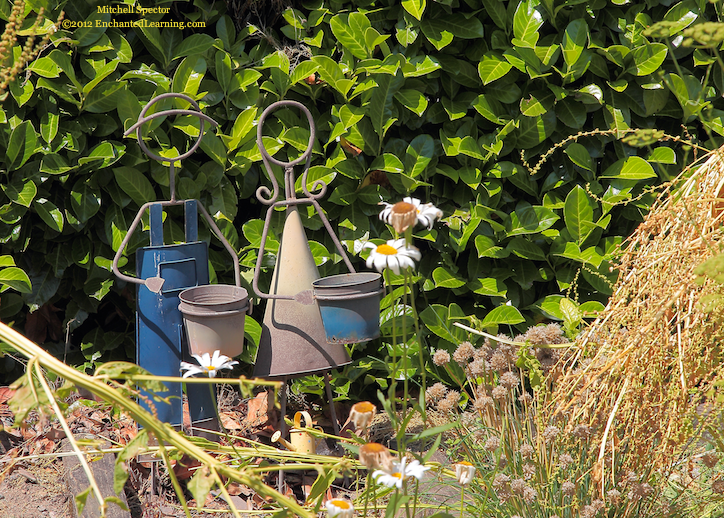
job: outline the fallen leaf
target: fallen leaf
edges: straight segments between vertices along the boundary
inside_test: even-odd
[[[228,412],[220,412],[221,423],[224,428],[228,430],[240,430],[244,428],[240,423],[236,420],[234,415]]]
[[[271,405],[271,398],[272,392],[260,392],[256,397],[249,400],[247,409],[246,421],[248,426],[254,428],[266,424],[269,420],[268,412]]]

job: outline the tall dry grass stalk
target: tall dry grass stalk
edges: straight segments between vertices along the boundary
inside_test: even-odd
[[[542,422],[559,422],[565,425],[565,437],[579,424],[592,425],[594,431],[588,456],[596,493],[603,499],[611,488],[624,492],[654,493],[665,486],[669,476],[682,466],[702,438],[721,429],[724,402],[722,396],[723,369],[724,305],[704,307],[701,299],[722,292],[723,286],[710,278],[698,285],[695,269],[708,259],[721,253],[724,234],[724,147],[711,154],[705,164],[687,169],[679,181],[663,192],[645,220],[627,242],[621,254],[619,281],[605,310],[583,335],[575,354],[566,361],[564,373],[554,384],[547,405],[541,411]],[[642,482],[660,481],[658,489]],[[654,505],[656,494],[649,501]]]

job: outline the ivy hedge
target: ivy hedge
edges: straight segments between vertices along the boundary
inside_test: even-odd
[[[166,91],[190,94],[220,126],[204,133],[200,151],[184,161],[176,182],[178,197],[200,199],[241,257],[244,282],[249,283],[260,242],[264,206],[254,196],[259,185],[268,185],[256,144],[256,122],[264,108],[278,99],[296,99],[312,109],[318,131],[308,183],[321,179],[330,185],[323,207],[347,249],[357,257],[365,240],[392,238],[377,217],[380,203],[411,195],[436,204],[444,213],[443,223],[414,235],[423,255],[415,278],[425,348],[450,347],[465,336],[451,322],[469,316],[486,326],[512,332],[548,318],[565,318],[559,302],[568,297],[579,317],[602,307],[617,276],[610,263],[623,238],[641,221],[655,196],[651,188],[672,178],[704,148],[720,146],[724,132],[724,67],[719,56],[721,5],[705,0],[447,0],[303,1],[280,7],[280,2],[159,2],[169,13],[109,14],[96,2],[45,3],[46,14],[66,13],[50,44],[11,85],[0,106],[2,283],[0,317],[74,363],[133,357],[135,289],[116,280],[110,270],[112,258],[141,204],[169,198],[169,166],[148,160],[132,137],[122,137],[151,98]],[[335,381],[338,392],[345,395],[353,381],[385,384],[391,332],[391,295],[383,301],[383,338],[353,351],[357,362]],[[152,121],[142,131],[153,149],[170,157],[186,150],[200,133],[197,118],[182,116]],[[306,147],[310,131],[300,114],[284,109],[267,121],[265,141],[268,150],[292,158]],[[312,251],[324,276],[345,270],[319,219],[301,210]],[[231,265],[226,252],[206,229],[202,236],[211,243],[212,278],[231,283]],[[273,221],[264,276],[268,283],[283,220],[281,211]],[[166,242],[183,240],[181,216],[171,211],[165,222]],[[134,250],[149,240],[137,231],[121,268],[134,276]],[[262,308],[256,308],[255,321],[247,324],[250,356],[258,334]],[[25,27],[30,27],[43,0],[27,0]],[[186,106],[171,99],[150,111]],[[12,3],[1,1],[0,14],[7,22]],[[177,27],[155,27],[153,22],[176,22]],[[26,35],[19,33],[15,56]],[[394,278],[396,297],[403,279]]]

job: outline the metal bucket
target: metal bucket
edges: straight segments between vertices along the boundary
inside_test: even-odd
[[[381,277],[380,273],[368,272],[336,275],[319,279],[312,283],[315,298],[321,314],[327,342],[336,344],[341,343],[345,344],[369,341],[380,336],[379,320],[380,316],[380,301],[383,290]]]
[[[206,353],[212,354],[216,350],[229,357],[235,357],[243,352],[244,328],[246,312],[250,309],[247,290],[238,286],[213,284],[198,286],[184,290],[179,295],[180,302],[179,309],[182,314],[187,335],[190,353],[200,355]]]

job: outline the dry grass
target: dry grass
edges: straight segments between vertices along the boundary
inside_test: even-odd
[[[705,297],[722,291],[722,285],[710,279],[700,285],[696,283],[695,268],[721,251],[724,198],[724,151],[724,147],[710,155],[704,164],[690,168],[678,183],[663,192],[648,216],[628,241],[621,255],[619,280],[606,309],[581,338],[578,352],[567,360],[565,374],[555,382],[547,407],[542,411],[542,421],[564,423],[568,435],[577,424],[594,425],[594,434],[588,454],[596,491],[602,499],[610,488],[629,490],[635,473],[639,480],[667,480],[707,432],[715,430],[722,413],[722,346],[724,307],[703,308],[699,303]]]

